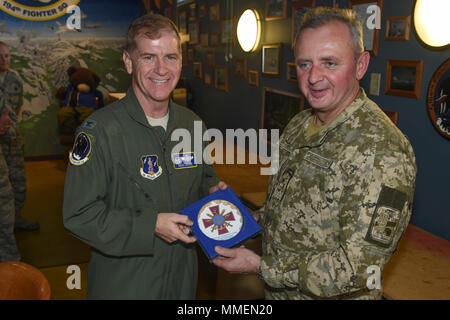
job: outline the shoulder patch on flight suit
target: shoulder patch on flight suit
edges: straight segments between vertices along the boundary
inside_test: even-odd
[[[182,153],[173,153],[172,156],[172,161],[175,169],[181,169],[197,167],[198,166],[195,157],[195,153],[193,152],[184,152]]]
[[[374,214],[370,223],[368,231],[365,238],[368,241],[383,247],[388,247],[391,245],[399,223],[401,218],[401,213],[407,200],[407,196],[404,192],[384,186],[383,185],[380,193]]]
[[[158,156],[156,155],[146,155],[141,157],[142,165],[140,169],[140,173],[142,177],[152,180],[156,179],[158,177],[162,174],[162,169],[160,165],[158,163]]]
[[[87,162],[92,149],[92,145],[90,137],[84,132],[80,132],[75,139],[75,141],[73,149],[70,153],[69,156],[69,160],[72,165],[76,165],[78,166],[83,164]]]

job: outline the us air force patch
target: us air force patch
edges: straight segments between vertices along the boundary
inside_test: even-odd
[[[174,166],[175,169],[181,169],[197,167],[197,165],[194,152],[186,152],[182,153],[176,153],[172,154],[172,159]]]
[[[161,166],[158,165],[158,156],[156,155],[147,155],[141,157],[142,165],[140,169],[140,173],[142,177],[152,180],[156,179],[158,177],[162,174],[162,170]]]
[[[366,237],[367,241],[374,243],[383,247],[389,247],[392,243],[398,226],[401,219],[401,214],[407,199],[407,195],[400,191],[384,186],[383,186],[379,196],[378,202],[369,227]]]
[[[239,209],[233,204],[225,200],[212,200],[204,205],[200,210],[198,214],[198,225],[200,229],[208,238],[221,241],[230,239],[237,235],[241,231],[243,223],[243,218]]]
[[[88,135],[84,132],[80,132],[76,137],[73,149],[70,153],[69,156],[69,160],[72,165],[77,165],[77,166],[81,165],[85,163],[89,160],[89,156],[92,148],[92,144],[90,139]]]

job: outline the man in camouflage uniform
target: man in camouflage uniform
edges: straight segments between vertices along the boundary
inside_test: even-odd
[[[10,54],[8,45],[4,42],[0,42],[0,95],[4,100],[4,108],[9,110],[8,115],[12,123],[10,128],[4,133],[0,135],[0,144],[7,168],[2,170],[7,175],[2,178],[8,178],[12,191],[11,195],[13,196],[15,213],[14,222],[14,228],[30,231],[39,229],[39,224],[30,222],[21,217],[21,212],[24,204],[26,192],[26,184],[23,149],[24,143],[23,138],[18,129],[18,117],[23,101],[23,89],[22,82],[14,71],[9,70],[10,62]]]
[[[259,211],[263,228],[263,253],[261,257],[246,248],[228,249],[217,247],[216,251],[222,256],[215,260],[215,264],[231,272],[256,273],[265,281],[266,299],[380,299],[382,295],[381,272],[398,245],[410,219],[417,170],[413,151],[408,140],[375,103],[368,98],[358,83],[367,70],[369,54],[363,50],[360,24],[352,11],[324,7],[311,10],[305,17],[294,45],[299,86],[312,108],[297,114],[284,130],[279,147],[280,171],[270,179],[267,199],[263,208]]]

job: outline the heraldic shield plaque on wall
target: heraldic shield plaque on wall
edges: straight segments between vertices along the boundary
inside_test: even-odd
[[[181,210],[180,213],[188,216],[190,220],[194,222],[191,228],[201,246],[210,260],[214,259],[217,255],[214,249],[217,246],[231,248],[237,245],[260,232],[261,228],[247,209],[242,203],[229,186],[226,190],[219,190]]]

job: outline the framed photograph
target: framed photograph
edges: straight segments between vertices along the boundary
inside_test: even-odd
[[[212,72],[209,70],[204,72],[204,84],[208,86],[212,86]]]
[[[409,40],[410,30],[410,26],[411,16],[395,16],[393,17],[388,17],[386,23],[386,30],[385,39],[388,40],[406,41]]]
[[[198,16],[199,18],[203,18],[205,17],[207,13],[206,9],[206,5],[200,5],[198,11]]]
[[[422,76],[423,64],[423,60],[388,60],[387,64],[385,94],[407,97],[419,99]]]
[[[223,91],[228,92],[228,68],[225,66],[216,66],[215,69],[214,77],[215,83],[215,89]]]
[[[197,7],[195,3],[193,3],[189,5],[189,21],[195,21],[197,18],[197,13],[196,15]]]
[[[291,29],[291,43],[293,44],[300,26],[302,19],[306,12],[315,7],[315,0],[311,0],[313,1],[307,1],[303,3],[293,5],[292,8]]]
[[[208,33],[203,33],[201,34],[200,35],[200,45],[203,47],[208,47],[209,37]]]
[[[266,87],[263,88],[261,119],[261,128],[268,129],[280,129],[279,134],[281,134],[288,123],[294,115],[303,110],[304,106],[304,97],[299,93],[288,92]]]
[[[296,64],[293,62],[287,62],[286,67],[286,76],[288,81],[292,82],[297,83],[297,79]]]
[[[193,69],[194,77],[197,78],[202,78],[202,66],[201,62],[194,62],[193,65]]]
[[[259,85],[259,78],[258,71],[256,70],[249,70],[248,73],[248,81],[249,85],[255,86],[258,87]]]
[[[211,36],[210,42],[210,46],[218,46],[220,45],[219,38],[219,34],[217,33],[212,33]]]
[[[192,22],[188,24],[188,30],[190,38],[189,39],[189,44],[198,44],[199,42],[199,23],[197,22]]]
[[[172,7],[168,6],[170,7],[166,7],[164,10],[164,14],[167,18],[172,19]]]
[[[235,36],[235,31],[234,33],[235,27],[235,21],[236,20],[232,19],[221,20],[221,43],[224,44],[234,43],[235,39],[234,34]]]
[[[266,0],[265,16],[265,20],[267,21],[281,19],[287,18],[286,17],[287,0]]]
[[[234,76],[237,78],[244,78],[246,77],[247,69],[246,63],[246,59],[234,59]]]
[[[381,16],[382,6],[383,0],[350,0],[350,8],[358,14],[361,19],[363,30],[363,35],[364,49],[369,52],[373,56],[377,56],[378,52],[379,38],[380,29],[377,29],[376,26],[372,26],[366,22],[370,21],[369,20],[374,22],[376,25],[376,22],[381,20]],[[367,10],[369,6],[378,6],[380,18],[372,17],[374,13],[372,10]]]
[[[217,3],[210,5],[209,10],[209,20],[212,21],[219,21],[220,19],[220,2],[217,2]]]
[[[179,32],[182,33],[187,33],[187,12],[185,11],[183,11],[178,13],[178,24]]]
[[[279,43],[277,44],[266,44],[262,46],[262,75],[279,75],[280,73],[281,50],[281,44]]]
[[[189,48],[187,51],[187,55],[188,61],[193,61],[194,59],[194,50],[193,48]]]
[[[214,51],[210,50],[205,52],[205,65],[207,66],[214,67],[215,63],[215,55]]]
[[[428,113],[435,128],[442,136],[450,140],[450,67],[450,57],[440,65],[434,73],[429,83],[427,95],[427,103]]]

